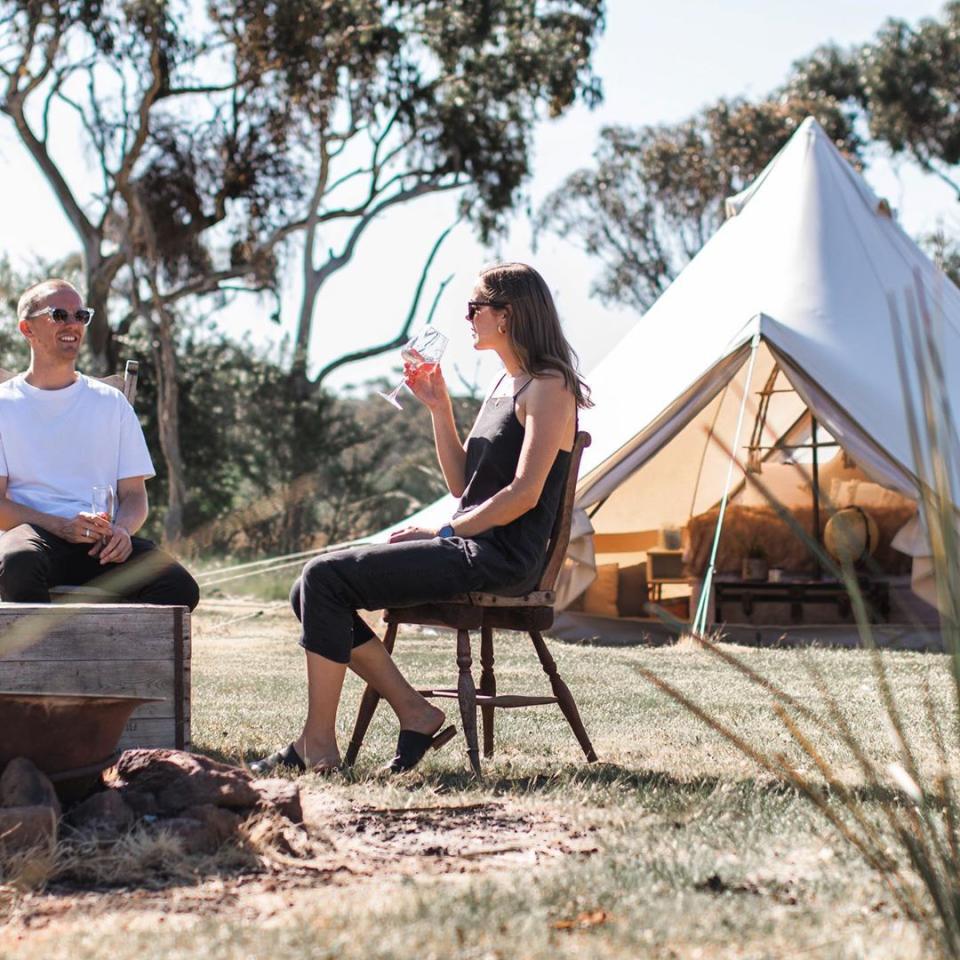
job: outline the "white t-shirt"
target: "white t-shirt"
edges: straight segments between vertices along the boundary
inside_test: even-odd
[[[81,374],[71,386],[56,390],[37,389],[26,382],[22,373],[0,385],[0,476],[8,477],[7,498],[45,513],[67,518],[91,509],[92,486],[110,484],[116,489],[118,480],[137,476],[152,477],[155,473],[140,424],[130,404],[120,391]]]

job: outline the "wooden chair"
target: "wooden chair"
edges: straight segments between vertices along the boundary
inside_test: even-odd
[[[66,585],[61,585],[50,588],[51,600],[55,602],[105,602],[114,599],[114,595],[97,587]],[[122,374],[116,374],[97,379],[121,392],[130,404],[134,405],[137,389],[139,370],[139,361],[127,360]],[[14,377],[16,373],[0,368],[0,384]]]
[[[425,697],[458,699],[471,766],[478,778],[482,777],[478,745],[476,712],[479,705],[483,720],[484,757],[492,757],[494,749],[494,713],[497,708],[515,708],[556,703],[561,708],[589,763],[597,759],[571,692],[560,676],[540,633],[553,623],[554,588],[568,547],[577,477],[583,449],[590,444],[590,434],[578,431],[572,452],[562,502],[549,543],[546,565],[537,590],[523,596],[507,596],[474,592],[443,602],[387,609],[383,616],[388,626],[383,643],[391,655],[400,624],[439,626],[457,630],[457,661],[459,676],[456,689],[431,689],[418,691]],[[494,667],[493,629],[527,632],[552,688],[552,696],[498,695]],[[351,741],[346,754],[347,765],[354,763],[380,698],[378,693],[368,685],[363,695]],[[480,694],[476,690],[472,673],[470,630],[479,630],[481,635],[481,663]]]

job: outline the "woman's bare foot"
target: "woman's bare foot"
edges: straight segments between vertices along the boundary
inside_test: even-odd
[[[446,714],[423,697],[419,697],[417,701],[412,701],[401,710],[397,711],[401,729],[432,735],[442,727]]]
[[[342,764],[341,758],[336,743],[320,739],[309,738],[303,733],[295,742],[295,748],[309,772],[327,772],[338,770]]]

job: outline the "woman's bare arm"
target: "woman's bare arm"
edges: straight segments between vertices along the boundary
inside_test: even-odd
[[[451,494],[459,498],[464,493],[465,485],[466,453],[457,428],[450,399],[441,369],[438,365],[428,372],[413,377],[411,368],[405,366],[405,378],[410,390],[431,412],[436,451],[445,482]]]

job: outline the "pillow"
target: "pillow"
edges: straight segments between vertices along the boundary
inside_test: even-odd
[[[828,501],[830,507],[839,509],[850,506],[858,506],[862,508],[887,509],[897,509],[908,506],[913,502],[898,492],[871,481],[855,480],[835,480],[831,482]]]
[[[583,595],[583,612],[616,618],[618,614],[617,600],[618,596],[618,580],[619,568],[616,563],[598,565],[596,579],[592,582]]]
[[[648,598],[648,591],[646,575],[647,564],[643,562],[630,566],[620,567],[618,571],[618,588],[617,605],[620,617],[641,617],[648,616],[644,606]]]

